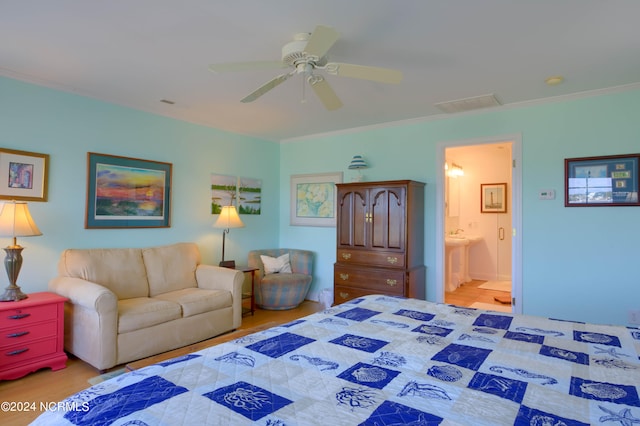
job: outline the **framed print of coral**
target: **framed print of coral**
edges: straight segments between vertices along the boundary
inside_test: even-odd
[[[291,177],[291,185],[290,224],[297,226],[336,226],[336,204],[337,192],[335,184],[342,182],[343,175],[341,171],[336,173],[293,175]]]
[[[0,148],[0,199],[31,201],[47,201],[48,177],[48,167],[49,155],[23,151]]]
[[[88,152],[88,178],[85,228],[157,228],[170,226],[172,164],[168,163]]]

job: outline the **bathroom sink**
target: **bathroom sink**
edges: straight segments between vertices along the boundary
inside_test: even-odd
[[[469,240],[463,237],[462,238],[460,237],[448,236],[446,237],[445,238],[445,245],[455,247],[460,246],[464,246],[469,244]]]
[[[466,238],[469,242],[471,244],[473,244],[479,242],[483,239],[481,236],[473,235],[467,235]]]
[[[459,284],[470,281],[468,262],[469,258],[470,247],[484,239],[479,235],[451,234],[445,236],[446,262],[446,268],[445,283],[447,291],[452,291],[456,289]],[[457,275],[453,276],[454,268],[453,262],[455,253],[457,253],[457,269]]]
[[[446,237],[446,238],[459,239],[466,239],[466,236],[463,234],[451,234],[447,236]]]

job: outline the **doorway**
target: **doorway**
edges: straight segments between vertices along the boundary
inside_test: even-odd
[[[518,232],[521,221],[521,184],[520,169],[521,135],[510,135],[502,137],[444,142],[440,144],[438,149],[440,169],[437,185],[436,228],[436,301],[450,303],[460,302],[446,300],[446,294],[453,298],[451,291],[459,289],[465,298],[478,296],[479,299],[486,299],[508,311],[521,312],[521,240]],[[499,194],[504,190],[504,199],[483,209],[483,190],[493,198],[495,190]],[[489,291],[477,290],[481,285],[487,286]],[[498,284],[502,290],[489,290]],[[505,291],[504,286],[509,284],[511,292]],[[470,306],[473,300],[467,300],[466,306]],[[467,291],[475,286],[477,291]]]

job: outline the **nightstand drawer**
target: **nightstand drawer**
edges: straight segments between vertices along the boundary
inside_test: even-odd
[[[53,320],[57,318],[57,305],[53,304],[47,304],[49,305],[28,306],[21,308],[8,309],[1,312],[0,321],[0,329],[20,327],[40,321]]]
[[[4,365],[9,364],[14,364],[35,358],[56,353],[57,346],[56,337],[53,337],[48,339],[16,345],[0,349],[0,364]]]
[[[0,333],[0,348],[4,348],[10,346],[22,344],[26,344],[31,341],[47,337],[55,337],[57,334],[57,330],[58,324],[54,321],[49,321],[40,324],[34,325],[14,327],[1,330]]]

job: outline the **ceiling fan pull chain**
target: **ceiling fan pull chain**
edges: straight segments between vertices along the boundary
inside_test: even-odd
[[[302,85],[302,97],[301,102],[302,104],[306,103],[306,88],[305,75],[303,74],[301,79]]]

